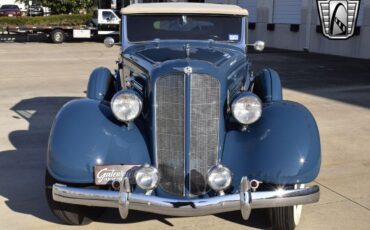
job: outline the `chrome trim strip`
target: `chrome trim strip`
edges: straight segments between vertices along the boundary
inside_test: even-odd
[[[280,207],[313,203],[319,201],[320,192],[319,186],[316,185],[300,189],[270,191],[262,192],[252,192],[247,184],[249,184],[248,178],[244,177],[241,183],[241,192],[244,195],[234,194],[201,199],[196,199],[182,200],[159,197],[152,195],[138,194],[127,192],[127,188],[122,188],[121,191],[114,191],[91,189],[68,187],[61,184],[53,184],[53,200],[60,202],[79,205],[118,208],[123,205],[120,209],[122,219],[127,216],[129,210],[136,210],[172,216],[193,216],[208,215],[232,211],[241,210],[243,218],[249,218],[250,209]]]
[[[187,129],[187,116],[189,116],[189,126],[191,117],[190,108],[187,111],[187,99],[189,95],[187,93],[187,89],[191,87],[192,86],[187,84],[191,84],[191,80],[193,71],[192,67],[188,66],[184,68],[184,119],[184,154],[183,158],[184,162],[184,175],[183,173],[184,178],[183,194],[184,198],[185,196],[190,194],[190,187],[189,185],[189,190],[187,190],[187,186],[188,184],[186,178],[189,172],[189,164],[190,164],[189,160],[191,160],[187,156],[189,151],[186,151],[190,149],[188,149],[186,140],[188,136]],[[191,105],[191,102],[189,102],[189,105]],[[190,143],[190,139],[188,143],[189,145]]]

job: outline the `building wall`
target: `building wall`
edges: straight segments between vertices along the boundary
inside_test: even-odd
[[[370,45],[368,44],[370,41],[370,0],[362,0],[363,2],[363,16],[362,24],[360,27],[360,34],[352,37],[346,40],[330,40],[321,34],[316,33],[316,27],[317,23],[316,20],[318,16],[317,13],[317,9],[316,4],[313,8],[312,17],[314,20],[311,21],[311,31],[309,39],[309,51],[313,52],[338,55],[352,57],[370,59]]]
[[[358,24],[361,33],[346,40],[331,40],[325,37],[321,33],[315,32],[320,23],[317,7],[316,0],[296,0],[301,2],[301,6],[300,13],[301,17],[299,25],[299,31],[291,31],[291,23],[274,23],[274,2],[280,0],[258,0],[256,10],[257,18],[254,29],[249,28],[249,42],[251,43],[257,40],[262,40],[266,42],[267,47],[279,48],[293,50],[307,50],[311,52],[338,55],[359,58],[370,59],[370,45],[366,44],[370,42],[370,0],[361,0],[360,12],[362,11]],[[243,6],[240,2],[246,0],[206,0],[206,2],[222,3],[227,4],[237,4]],[[271,25],[275,26],[273,30],[268,30],[268,24],[271,29]],[[296,24],[298,20],[294,20],[292,24]]]

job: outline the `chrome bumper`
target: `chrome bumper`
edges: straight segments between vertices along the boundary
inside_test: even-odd
[[[243,219],[248,219],[251,211],[251,209],[279,207],[313,203],[318,201],[320,192],[318,186],[307,187],[302,189],[252,192],[247,178],[243,177],[241,181],[239,194],[226,195],[202,199],[179,200],[148,195],[131,193],[128,179],[125,179],[121,186],[120,191],[111,191],[70,187],[60,184],[53,184],[53,199],[59,202],[79,205],[118,208],[122,218],[126,218],[128,214],[129,210],[135,210],[173,216],[193,216],[208,215],[232,211],[240,210],[242,214]]]

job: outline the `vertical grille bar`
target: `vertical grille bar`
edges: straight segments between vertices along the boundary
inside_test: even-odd
[[[185,177],[184,174],[184,118],[185,114],[184,107],[184,75],[167,75],[159,78],[156,83],[156,132],[157,140],[156,145],[157,164],[161,177],[160,186],[166,191],[175,195],[183,196],[184,192]]]
[[[219,134],[220,104],[220,90],[219,81],[215,78],[202,74],[193,74],[191,80],[191,90],[190,101],[191,106],[190,129],[191,127],[190,136],[190,193],[194,195],[204,194],[207,190],[207,183],[206,178],[208,170],[217,163]]]

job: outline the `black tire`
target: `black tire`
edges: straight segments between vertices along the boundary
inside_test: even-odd
[[[295,229],[296,225],[294,221],[293,206],[288,207],[271,208],[270,211],[270,215],[271,225],[273,230],[291,230]]]
[[[65,224],[70,225],[86,225],[99,218],[104,212],[106,208],[84,206],[67,204],[54,201],[52,197],[52,185],[57,182],[49,173],[46,169],[45,184],[45,189],[47,201],[50,209],[55,216]]]
[[[58,44],[63,43],[65,40],[65,35],[64,31],[59,29],[54,29],[56,30],[51,31],[50,36],[52,42]]]

